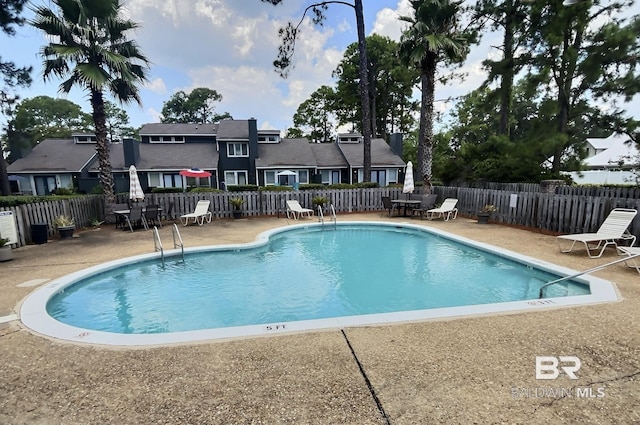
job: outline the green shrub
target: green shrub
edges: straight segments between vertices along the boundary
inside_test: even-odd
[[[104,192],[103,188],[101,184],[98,184],[91,189],[90,193],[93,194],[104,194]]]
[[[271,185],[273,186],[263,186],[259,187],[258,191],[293,191],[293,188],[289,186],[277,186]]]
[[[231,192],[256,191],[257,191],[259,187],[259,186],[255,185],[251,185],[247,184],[249,185],[231,185],[227,186],[227,190]]]
[[[193,187],[188,190],[188,192],[193,193],[199,193],[218,192],[222,192],[222,190],[216,188],[208,187]]]
[[[154,187],[151,192],[154,193],[179,193],[183,192],[183,188],[173,187],[165,187],[167,188],[159,187]]]
[[[328,188],[325,185],[317,183],[312,183],[310,184],[300,184],[299,187],[300,190],[320,190]]]
[[[345,183],[335,183],[337,184],[332,184],[325,187],[325,188],[330,189],[350,189],[354,188],[354,185],[349,184]]]
[[[52,195],[71,195],[75,194],[74,190],[71,188],[58,188],[51,192]]]
[[[354,186],[354,187],[359,188],[376,188],[380,187],[379,183],[375,182],[362,182],[360,183],[356,183]]]

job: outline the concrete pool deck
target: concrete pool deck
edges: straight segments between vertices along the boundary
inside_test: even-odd
[[[57,277],[110,260],[153,251],[152,232],[124,232],[105,225],[102,229],[82,231],[70,240],[52,240],[43,245],[33,245],[14,250],[14,260],[0,264],[0,317],[9,318],[0,322],[0,424],[61,424],[109,423],[128,424],[332,423],[371,424],[462,423],[466,424],[569,423],[623,424],[640,423],[640,286],[640,274],[622,265],[615,265],[594,274],[615,283],[622,298],[621,302],[557,309],[542,308],[534,312],[361,327],[274,336],[135,349],[70,344],[35,335],[15,319],[21,301],[36,288]],[[613,249],[599,259],[589,259],[583,251],[561,255],[552,236],[496,225],[478,225],[474,220],[422,221],[398,217],[389,220],[430,226],[577,270],[584,270],[616,259]],[[250,242],[261,231],[288,224],[285,218],[262,218],[235,220],[216,220],[203,226],[180,227],[186,246]],[[535,380],[535,356],[577,356],[582,363],[576,379]],[[380,213],[339,215],[338,220],[384,220]],[[165,245],[171,242],[171,229],[167,226],[160,230]]]

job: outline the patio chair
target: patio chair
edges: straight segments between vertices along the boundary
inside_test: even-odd
[[[590,258],[599,258],[603,254],[606,247],[611,245],[617,247],[617,240],[623,240],[630,241],[629,246],[633,246],[637,238],[626,230],[637,214],[637,209],[614,208],[610,213],[595,233],[586,233],[563,235],[556,237],[560,252],[567,253],[572,251],[577,242],[583,243]],[[566,248],[565,242],[572,244]]]
[[[293,219],[298,220],[300,216],[305,215],[305,214],[310,218],[314,213],[312,209],[304,208],[301,206],[297,200],[286,200],[287,208],[287,218],[291,218],[293,215]]]
[[[443,201],[440,207],[432,209],[426,210],[426,217],[431,220],[435,218],[442,218],[446,221],[457,218],[458,209],[456,207],[458,199],[452,198],[448,198]]]
[[[193,219],[193,223],[198,223],[201,227],[206,219],[208,224],[211,222],[212,216],[211,212],[209,211],[210,201],[208,200],[200,200],[197,204],[193,213],[185,214],[180,217],[182,222],[184,226],[188,225],[190,219]]]
[[[422,195],[421,200],[420,198],[421,203],[419,208],[413,209],[413,216],[419,215],[422,220],[426,212],[433,209],[437,199],[437,195],[433,194],[427,195]]]
[[[388,216],[391,217],[396,209],[396,205],[395,205],[391,202],[391,198],[388,196],[382,196],[382,200],[384,208],[384,209],[388,211]]]
[[[147,224],[143,214],[142,207],[138,206],[133,206],[130,210],[129,214],[124,216],[127,224],[131,232],[133,232],[135,227],[137,228],[141,226],[146,230],[148,230]]]
[[[152,224],[153,225],[158,225],[162,228],[162,224],[160,218],[160,209],[159,205],[147,205],[144,211],[144,218],[148,225]]]

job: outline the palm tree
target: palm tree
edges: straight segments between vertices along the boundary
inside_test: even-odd
[[[96,148],[100,169],[99,178],[108,204],[115,201],[112,170],[109,156],[110,146],[107,137],[104,91],[107,91],[122,103],[136,102],[141,104],[138,88],[145,80],[149,62],[139,49],[137,43],[127,39],[127,32],[138,27],[137,23],[121,18],[120,13],[123,5],[120,0],[51,0],[57,6],[56,10],[41,6],[34,9],[35,17],[31,22],[33,26],[43,31],[52,41],[41,49],[44,70],[43,74],[45,82],[53,76],[66,79],[60,84],[59,91],[67,94],[75,86],[79,86],[89,92],[96,137]]]
[[[409,28],[403,32],[400,42],[399,53],[403,61],[411,66],[415,66],[420,71],[421,85],[421,105],[418,140],[418,165],[424,185],[425,192],[431,192],[432,166],[433,129],[433,107],[434,103],[436,71],[439,63],[447,61],[450,63],[462,61],[468,52],[469,36],[458,30],[457,16],[461,9],[460,2],[445,0],[411,0],[414,11],[414,17],[401,16],[402,20],[410,23]]]

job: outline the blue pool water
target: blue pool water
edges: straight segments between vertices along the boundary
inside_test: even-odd
[[[340,317],[537,299],[540,286],[558,276],[476,248],[416,229],[390,226],[356,225],[340,225],[291,230],[273,234],[265,245],[246,249],[236,249],[188,254],[184,263],[171,256],[163,269],[158,259],[118,267],[84,279],[60,291],[47,302],[47,312],[58,321],[83,329],[129,334],[150,334]],[[590,294],[588,286],[574,282],[548,287],[547,297]]]

